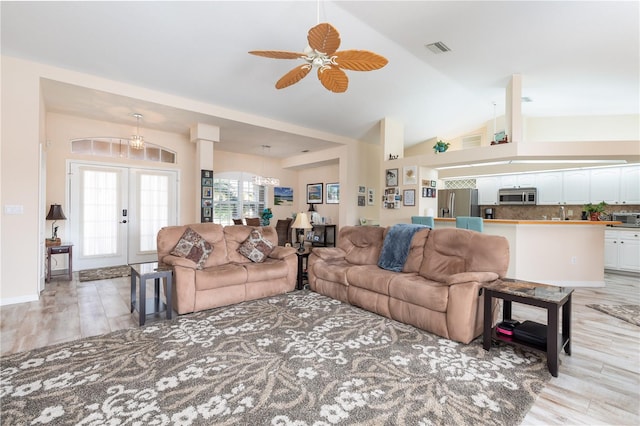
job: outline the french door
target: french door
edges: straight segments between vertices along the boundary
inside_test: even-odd
[[[70,164],[70,232],[74,246],[74,265],[78,270],[153,261],[157,260],[156,237],[158,231],[161,227],[176,224],[178,212],[177,189],[177,172],[170,170],[140,169],[75,162]]]

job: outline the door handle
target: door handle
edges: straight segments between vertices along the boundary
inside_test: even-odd
[[[124,220],[119,223],[125,223],[126,225],[127,221],[128,220]]]

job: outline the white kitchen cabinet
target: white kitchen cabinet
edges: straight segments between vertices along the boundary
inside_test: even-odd
[[[498,190],[500,186],[500,178],[496,176],[491,176],[489,177],[480,177],[476,179],[476,187],[478,190],[478,205],[498,205]]]
[[[620,179],[620,199],[622,204],[640,204],[640,166],[634,166],[628,167],[621,168]]]
[[[631,272],[640,272],[640,229],[636,230],[623,230],[618,228],[615,230],[605,230],[605,237],[604,264],[605,269],[617,270]]]
[[[608,204],[618,204],[620,199],[620,178],[621,172],[620,168],[604,168],[600,169],[590,169],[590,189],[590,202],[595,204],[604,201]]]
[[[562,185],[563,190],[562,201],[564,204],[575,205],[582,205],[587,204],[590,200],[590,174],[588,170],[572,170],[563,172]]]
[[[538,200],[537,204],[542,205],[557,205],[562,203],[563,199],[563,176],[562,172],[551,172],[547,173],[540,173],[537,177],[537,188]]]

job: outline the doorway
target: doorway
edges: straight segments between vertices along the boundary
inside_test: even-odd
[[[144,169],[88,163],[70,162],[70,215],[69,219],[71,237],[74,244],[74,264],[77,270],[114,266],[153,261],[157,260],[156,237],[158,231],[161,227],[176,224],[178,215],[178,196],[177,192],[178,172],[173,170]]]

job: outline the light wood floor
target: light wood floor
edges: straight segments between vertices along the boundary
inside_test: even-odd
[[[640,278],[607,273],[606,278],[607,286],[603,288],[576,289],[573,298],[572,333],[572,356],[561,355],[560,377],[551,379],[524,420],[524,425],[591,425],[598,424],[621,425],[640,425],[640,327],[622,321],[585,306],[590,303],[613,304],[640,304]],[[38,302],[11,305],[0,308],[1,351],[3,355],[108,332],[137,326],[137,318],[129,313],[129,278],[80,283],[76,278],[71,282],[55,278],[46,288]],[[514,317],[521,320],[528,319],[546,322],[546,313],[540,309],[514,304]]]

